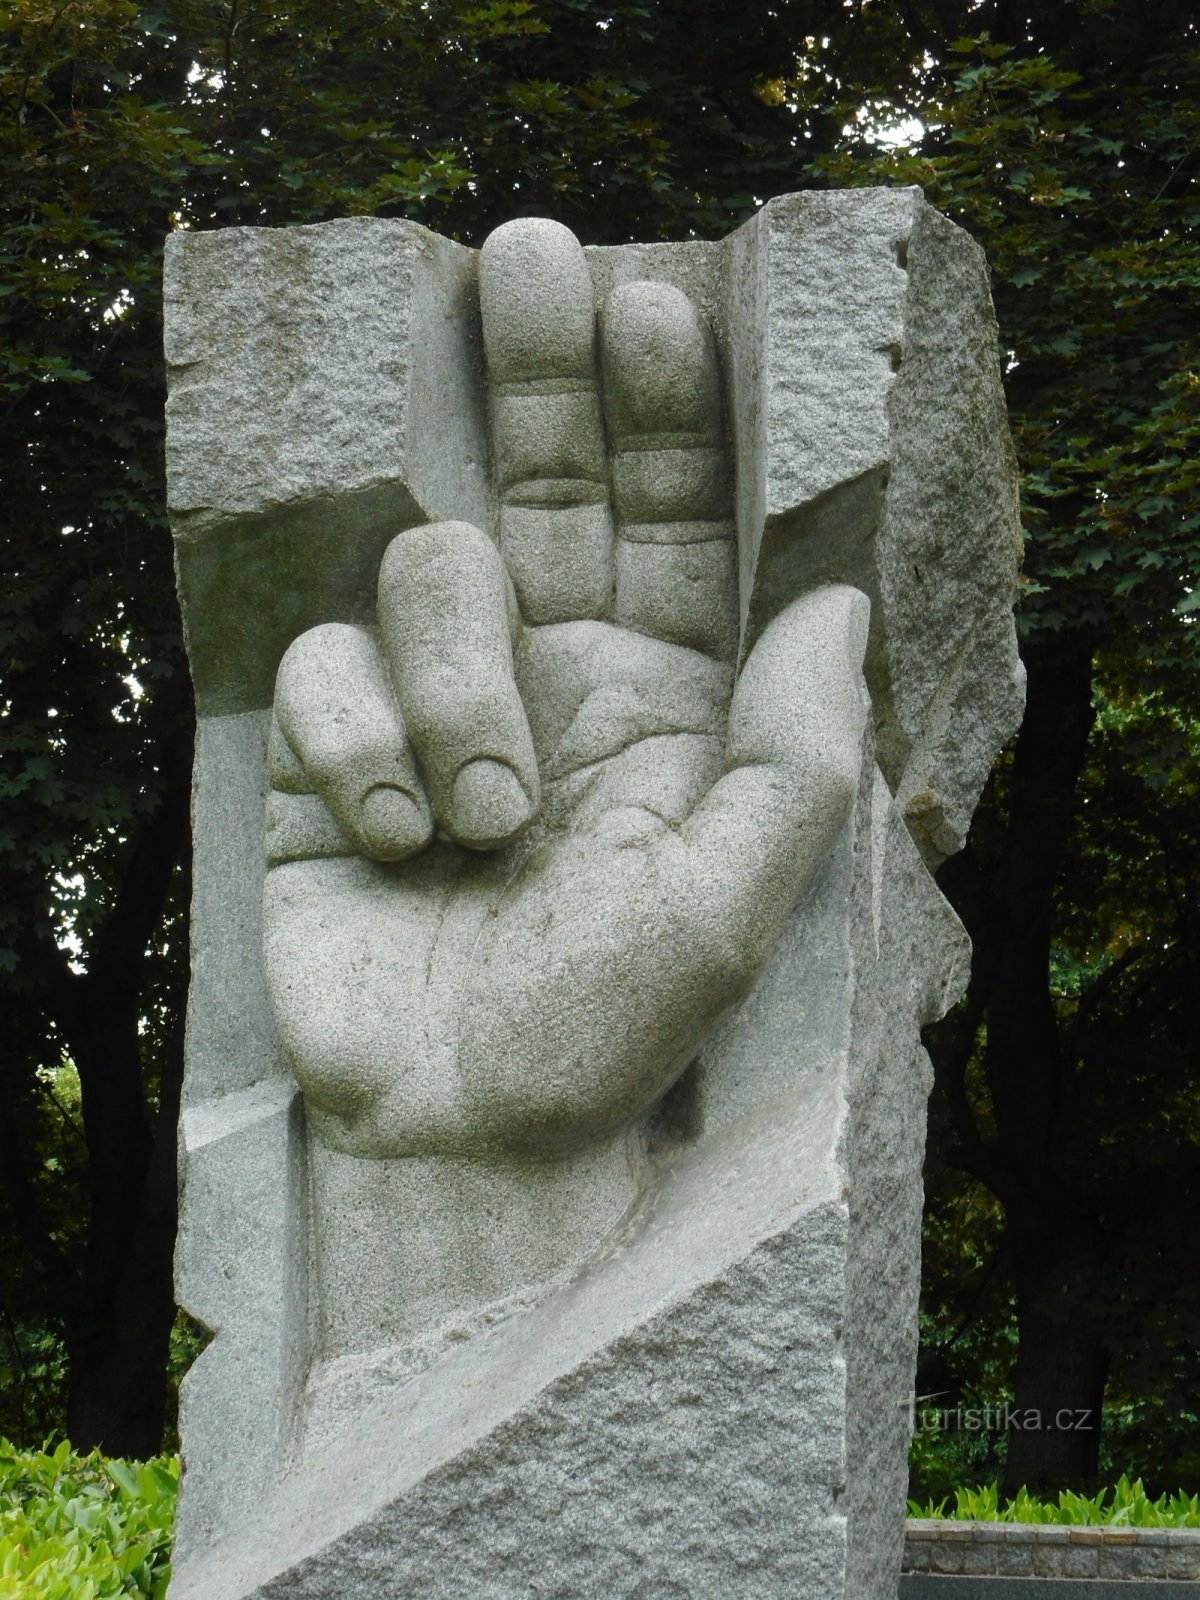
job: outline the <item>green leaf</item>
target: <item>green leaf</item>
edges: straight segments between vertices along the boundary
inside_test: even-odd
[[[139,1475],[124,1461],[117,1459],[110,1459],[107,1464],[107,1471],[119,1489],[130,1498],[137,1498],[140,1492]]]

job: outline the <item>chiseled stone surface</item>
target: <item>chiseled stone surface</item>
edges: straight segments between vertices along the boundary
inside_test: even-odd
[[[294,635],[319,621],[363,619],[373,610],[374,581],[382,551],[399,527],[445,515],[487,521],[490,505],[473,252],[402,221],[347,219],[287,229],[240,228],[168,237],[165,263],[168,453],[168,491],[187,641],[200,713],[214,716],[269,706],[278,659]]]
[[[582,251],[564,228],[535,220],[498,229],[478,256],[402,222],[176,237],[168,251],[169,465],[180,584],[201,718],[195,797],[197,889],[182,1162],[181,1300],[217,1335],[187,1380],[174,1597],[769,1595],[880,1600],[900,1572],[928,1069],[918,1035],[966,982],[966,942],[928,869],[960,843],[989,764],[1019,717],[1021,682],[1011,618],[1017,527],[985,274],[978,251],[909,189],[784,197],[725,242]]]
[[[762,1158],[750,1170],[740,1141],[729,1135],[673,1165],[639,1217],[557,1297],[461,1346],[409,1385],[380,1400],[351,1436],[294,1476],[256,1518],[256,1537],[214,1550],[193,1587],[184,1568],[181,1593],[310,1595],[373,1594],[755,1594],[779,1580],[792,1592],[839,1593],[845,1521],[831,1512],[829,1486],[842,1472],[843,1373],[838,1359],[838,1271],[848,1223],[829,1149],[842,1112],[836,1095],[816,1084],[810,1093],[767,1107],[754,1122]],[[807,1191],[793,1193],[799,1151],[806,1154]],[[805,1427],[788,1425],[802,1406]]]

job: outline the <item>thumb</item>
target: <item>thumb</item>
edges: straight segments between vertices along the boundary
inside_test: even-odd
[[[782,929],[784,921],[849,816],[858,784],[869,701],[862,674],[870,607],[861,591],[841,585],[821,587],[800,597],[770,623],[748,657],[735,690],[729,718],[725,772],[683,826],[696,917],[732,966],[729,976],[750,982]]]

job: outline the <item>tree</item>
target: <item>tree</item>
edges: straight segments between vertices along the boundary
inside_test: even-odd
[[[867,171],[915,182],[983,242],[992,263],[1012,422],[1021,459],[1028,544],[1021,614],[1029,687],[1025,724],[995,779],[968,846],[940,875],[976,946],[967,1002],[935,1035],[934,1158],[983,1184],[1003,1204],[1005,1254],[1019,1326],[1013,1409],[1099,1420],[1106,1384],[1145,1349],[1152,1322],[1179,1321],[1182,1295],[1158,1307],[1165,1239],[1182,1284],[1197,1281],[1198,1079],[1188,1001],[1200,978],[1194,805],[1197,653],[1193,613],[1200,553],[1196,455],[1200,402],[1196,373],[1199,197],[1195,174],[1200,66],[1195,22],[1186,9],[1158,2],[1130,10],[1104,0],[1081,0],[1054,7],[982,6],[983,37],[956,42],[932,75],[920,144],[883,163],[867,149]],[[1099,1430],[1093,1426],[1010,1433],[1005,1483],[1082,1484],[1097,1474]],[[1188,1367],[1177,1350],[1173,1382]]]
[[[943,875],[979,952],[970,996],[935,1039],[933,1183],[988,1185],[1004,1206],[1003,1268],[1015,1282],[1019,1317],[1018,1404],[1096,1407],[1108,1373],[1179,1383],[1188,1358],[1169,1349],[1187,1307],[1179,1293],[1157,1306],[1148,1242],[1176,1235],[1182,1260],[1199,1230],[1166,1230],[1194,1204],[1195,1068],[1182,996],[1195,975],[1194,825],[1182,801],[1195,769],[1193,588],[1196,575],[1196,34],[1188,11],[1159,0],[1124,10],[1111,1],[755,0],[732,20],[713,0],[427,0],[160,0],[10,0],[0,7],[0,236],[7,586],[0,595],[0,962],[6,996],[0,1203],[6,1343],[18,1354],[62,1327],[72,1373],[67,1423],[77,1443],[143,1454],[158,1446],[171,1300],[175,1121],[186,961],[186,810],[192,715],[168,558],[161,462],[160,249],[169,227],[304,223],[351,212],[412,217],[472,243],[518,211],[551,211],[591,242],[723,233],[769,193],[838,181],[914,181],[982,240],[992,258],[1030,538],[1023,606],[1031,711],[1016,749],[999,770],[967,851]],[[1074,1434],[1013,1436],[1009,1474],[1079,1480],[1095,1468],[1094,1443]],[[880,157],[880,126],[922,115],[919,144]],[[1115,1307],[1110,1284],[1125,1262],[1139,1263]]]
[[[189,65],[167,39],[153,35],[135,58],[128,49],[129,5],[23,6],[9,12],[0,92],[5,100],[3,261],[6,553],[3,616],[3,955],[6,980],[2,1199],[6,1236],[20,1258],[23,1304],[4,1307],[14,1324],[60,1323],[71,1355],[70,1424],[83,1439],[104,1439],[148,1454],[161,1434],[161,1373],[172,1316],[169,1263],[174,1221],[170,1169],[181,1050],[190,699],[174,604],[163,514],[160,333],[155,309],[160,250],[189,151],[162,104],[181,93]],[[81,1087],[76,1111],[59,1112],[55,1078],[68,1062]],[[128,1413],[123,1432],[112,1434],[102,1416],[106,1395],[120,1395]],[[44,1167],[54,1131],[67,1139],[51,1182]]]
[[[881,82],[899,97],[927,40],[903,8],[754,1],[731,27],[714,0],[597,4],[592,0],[391,0],[160,0],[8,0],[1,11],[0,241],[7,567],[14,576],[0,600],[4,830],[0,838],[0,961],[6,992],[0,1215],[7,1259],[5,1314],[11,1368],[61,1328],[72,1374],[65,1423],[76,1444],[145,1455],[158,1447],[173,1300],[174,1146],[186,974],[187,802],[192,712],[173,592],[164,509],[159,279],[162,238],[172,227],[309,222],[350,212],[410,216],[472,242],[519,210],[551,210],[592,242],[721,232],[750,212],[757,197],[798,186],[811,154],[834,149],[843,116],[834,103],[794,104],[769,88],[819,38],[830,72]]]

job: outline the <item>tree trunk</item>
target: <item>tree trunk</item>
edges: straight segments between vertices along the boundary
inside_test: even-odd
[[[1008,1218],[1010,1247],[1015,1260],[1019,1329],[1019,1343],[1002,1490],[1013,1495],[1020,1487],[1055,1494],[1066,1486],[1082,1491],[1096,1487],[1101,1413],[1109,1356],[1102,1336],[1101,1301],[1104,1243],[1097,1227],[1072,1227],[1050,1200],[1030,1208],[1026,1219]]]
[[[994,1137],[974,1124],[964,1084],[974,1038],[955,1051],[946,1033],[935,1056],[940,1104],[955,1128],[956,1161],[991,1188],[1005,1207],[1008,1254],[1016,1286],[1019,1345],[1004,1487],[1082,1487],[1096,1478],[1099,1417],[1108,1362],[1096,1284],[1102,1278],[1106,1240],[1088,1201],[1075,1187],[1070,1170],[1071,1129],[1063,1124],[1063,1100],[1073,1063],[1065,1059],[1049,978],[1059,876],[1074,820],[1078,785],[1093,721],[1091,642],[1086,636],[1042,636],[1024,651],[1029,678],[1027,710],[1010,769],[1002,779],[1003,828],[971,843],[961,857],[948,863],[942,882],[976,945],[972,997],[986,1027],[985,1068],[995,1126]]]
[[[152,1143],[126,1141],[109,1126],[102,1140],[89,1129],[93,1182],[89,1240],[82,1299],[69,1327],[70,1377],[67,1432],[78,1450],[98,1446],[107,1454],[144,1458],[162,1449],[166,1396],[165,1375],[175,1311],[172,1264],[176,1222],[176,1132],[181,1076],[182,1044],[171,1048],[175,1060],[163,1069],[156,1129]],[[123,1161],[126,1172],[116,1177]]]
[[[166,1402],[165,1376],[174,1315],[173,1252],[176,1224],[176,1130],[182,1077],[186,952],[179,964],[181,986],[168,1007],[172,1019],[158,1067],[158,1103],[153,1115],[148,1105],[139,1024],[147,1005],[145,952],[169,905],[174,882],[187,903],[190,851],[188,821],[191,721],[171,700],[180,697],[190,710],[190,688],[182,683],[175,698],[163,693],[163,793],[135,845],[116,905],[89,949],[89,968],[78,980],[66,1032],[78,1073],[89,1168],[89,1227],[82,1280],[67,1327],[70,1378],[67,1412],[68,1434],[77,1449],[99,1447],[107,1454],[145,1457],[161,1450]]]

